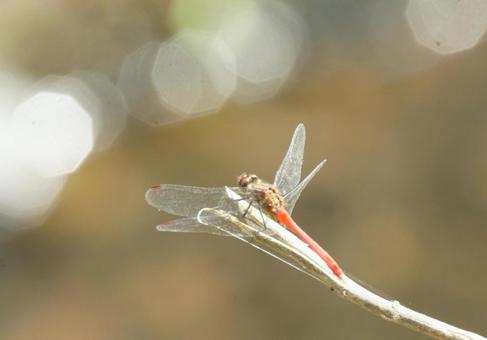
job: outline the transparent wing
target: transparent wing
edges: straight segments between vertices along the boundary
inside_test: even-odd
[[[270,235],[274,234],[275,230],[271,228],[267,228],[267,224],[276,224],[259,209],[242,199],[237,189],[240,188],[223,188],[225,191],[224,197],[220,197],[220,201],[226,202],[224,205],[216,208],[203,208],[196,213],[196,217],[189,217],[168,221],[155,227],[157,230],[167,232],[177,232],[204,233],[222,236],[233,236],[246,239],[254,235],[247,230],[252,230],[255,233]],[[231,216],[235,223],[247,225],[247,229],[237,228],[226,219],[218,215],[206,215],[202,223],[200,219],[201,211],[217,210],[224,211],[226,215]],[[180,188],[181,186],[176,187],[179,196],[180,190],[193,191],[194,187],[188,187]],[[173,194],[173,188],[170,190],[162,190],[166,192]],[[170,210],[165,204],[165,210]],[[246,212],[246,217],[243,216],[243,212]],[[200,189],[208,189],[206,188],[197,188]]]
[[[243,199],[235,189],[240,188],[224,188],[226,191],[226,199],[222,199],[223,205],[216,208],[204,208],[200,210],[196,217],[189,217],[168,221],[156,227],[158,231],[175,232],[205,233],[222,236],[234,236],[240,238],[244,238],[253,237],[249,233],[244,232],[240,229],[233,229],[231,224],[225,225],[229,222],[216,215],[206,216],[202,224],[199,219],[202,210],[216,210],[223,211],[241,224],[243,223],[256,232],[268,235],[273,235],[275,230],[271,228],[267,228],[268,223],[276,223],[263,213],[261,209],[256,207],[249,202]],[[232,233],[227,232],[232,229]],[[246,213],[244,218],[244,211]]]
[[[152,187],[146,192],[145,197],[148,204],[158,209],[174,215],[189,217],[197,216],[198,212],[203,208],[223,206],[228,197],[225,193],[225,188],[213,188],[165,184],[161,184]],[[239,188],[234,188],[234,190],[239,191]]]
[[[309,175],[305,178],[295,187],[284,196],[286,204],[286,209],[290,215],[291,214],[297,201],[299,198],[301,193],[311,180],[323,166],[326,162],[326,160],[323,160],[311,171]]]
[[[233,236],[246,239],[251,236],[241,230],[233,228],[232,224],[225,220],[221,216],[213,215],[209,215],[201,219],[204,223],[200,223],[197,217],[184,218],[168,221],[155,227],[158,231],[167,232],[199,233],[221,236]],[[252,222],[238,217],[234,215],[228,214],[241,223],[245,223],[253,226],[254,230],[263,234],[272,235],[273,231],[268,229],[262,225],[257,226]],[[201,211],[214,209],[212,208],[206,208]],[[227,232],[232,229],[232,232]]]
[[[161,210],[163,210],[171,214],[188,217],[179,219],[171,220],[157,226],[156,229],[160,231],[171,232],[181,232],[204,233],[223,236],[230,236],[230,234],[217,226],[221,224],[220,218],[216,216],[206,219],[204,224],[200,223],[196,217],[201,210],[207,208],[218,208],[223,210],[250,225],[254,226],[255,230],[259,230],[265,233],[271,232],[265,228],[264,215],[261,211],[254,208],[250,209],[249,202],[244,200],[240,194],[244,194],[241,188],[236,187],[232,188],[211,188],[176,185],[165,184],[154,186],[146,192],[146,199],[149,204]],[[243,217],[242,211],[249,211],[254,212],[259,211],[258,219],[249,219],[252,215],[247,213],[247,218]],[[232,191],[232,196],[228,196],[228,190]],[[240,237],[247,236],[242,234]]]
[[[222,210],[208,208],[210,209],[203,209],[198,216],[199,221],[204,224],[210,223],[217,228],[230,235],[255,247],[260,250],[317,279],[321,280],[320,276],[316,276],[317,270],[329,270],[321,259],[306,245],[293,234],[278,224],[268,226],[275,229],[275,234],[271,235],[262,232]],[[269,223],[276,223],[272,221]]]
[[[218,223],[217,219],[219,219],[218,217],[208,218],[206,220],[207,224],[201,224],[196,217],[190,217],[188,218],[184,218],[168,221],[156,227],[157,231],[170,232],[180,232],[199,233],[203,233],[216,235],[223,236],[230,236],[228,233],[221,230],[214,226],[214,225]]]
[[[303,124],[299,124],[295,131],[287,152],[275,176],[274,183],[283,195],[285,195],[298,185],[301,178],[301,170],[303,162],[303,158],[305,141],[305,128]]]

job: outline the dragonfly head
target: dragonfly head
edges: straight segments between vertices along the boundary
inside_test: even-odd
[[[254,174],[250,174],[243,172],[238,178],[238,185],[243,188],[245,188],[249,186],[249,184],[252,184],[257,182],[260,181],[260,180],[258,176]]]

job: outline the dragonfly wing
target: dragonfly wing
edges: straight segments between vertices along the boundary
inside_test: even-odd
[[[220,212],[229,218],[228,221],[218,214],[214,213],[215,209],[207,208],[200,211],[197,217],[198,222],[208,227],[214,228],[219,230],[223,233],[229,235],[227,236],[232,236],[241,234],[241,230],[236,227],[236,223],[240,223],[238,218],[232,215],[228,214],[222,210],[217,210],[215,211]]]
[[[309,175],[305,178],[295,187],[284,196],[286,204],[286,209],[289,214],[291,214],[297,201],[299,198],[301,193],[311,180],[316,174],[323,166],[327,162],[324,160],[313,169]]]
[[[268,227],[275,230],[276,234],[272,235],[264,233],[257,229],[252,225],[222,210],[217,209],[207,208],[200,211],[197,218],[202,224],[211,223],[216,227],[240,240],[245,242],[303,272],[319,280],[321,279],[316,275],[316,270],[310,270],[309,262],[317,266],[326,268],[326,266],[320,257],[295,235],[285,228],[273,221]]]
[[[196,219],[203,225],[217,229],[223,234],[229,236],[233,236],[237,238],[248,242],[249,240],[254,238],[257,234],[262,233],[263,227],[255,224],[250,221],[234,215],[230,214],[226,211],[212,208],[201,209]]]
[[[222,201],[226,199],[225,188],[214,188],[187,186],[167,184],[162,184],[151,187],[146,193],[145,197],[148,204],[158,209],[174,215],[192,217],[196,216],[201,209],[208,207],[215,207],[221,205]]]
[[[204,233],[222,236],[230,236],[229,234],[215,227],[214,225],[216,221],[217,217],[209,218],[205,221],[209,224],[203,224],[199,223],[196,217],[192,217],[188,218],[184,218],[168,221],[156,227],[157,231],[170,232],[177,232],[200,233]]]
[[[287,152],[275,176],[274,183],[283,195],[288,193],[297,186],[301,178],[301,170],[303,162],[303,158],[305,141],[305,128],[303,124],[299,124],[295,131]]]

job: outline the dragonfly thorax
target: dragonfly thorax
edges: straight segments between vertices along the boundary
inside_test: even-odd
[[[263,209],[269,213],[274,214],[279,210],[285,206],[284,200],[277,187],[272,184],[266,182],[261,179],[255,174],[251,174],[243,173],[238,178],[238,183],[239,187],[246,189],[246,190],[250,196],[249,198],[253,201],[258,203]]]

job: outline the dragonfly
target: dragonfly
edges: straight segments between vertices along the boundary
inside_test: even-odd
[[[289,230],[307,247],[319,257],[338,278],[343,278],[343,271],[334,259],[295,222],[291,215],[295,205],[305,187],[323,166],[327,160],[321,162],[300,182],[303,161],[305,138],[305,127],[301,123],[296,129],[287,152],[275,176],[273,184],[268,183],[253,174],[244,173],[238,177],[238,187],[211,188],[168,184],[153,185],[146,193],[146,200],[151,206],[171,214],[184,217],[179,219],[168,221],[156,227],[160,231],[208,233],[223,236],[234,236],[247,242],[256,234],[243,233],[231,222],[222,218],[220,214],[207,214],[202,218],[201,213],[206,209],[216,207],[227,212],[241,222],[255,226],[254,230],[258,233],[274,237],[279,233],[281,241],[287,244],[296,244],[295,239],[290,238],[281,232],[277,233],[275,228],[267,228],[266,221],[270,218]],[[255,216],[254,205],[260,214],[260,222]],[[246,203],[247,207],[243,208],[242,201]]]

